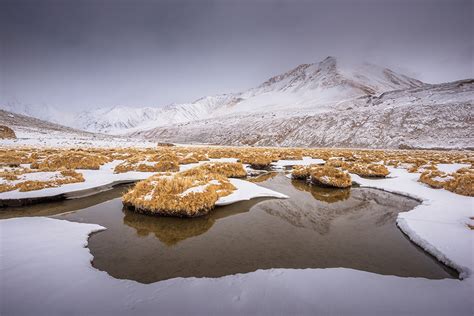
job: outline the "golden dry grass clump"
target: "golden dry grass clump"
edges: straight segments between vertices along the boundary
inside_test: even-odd
[[[470,196],[474,196],[474,169],[470,168],[463,168],[451,174],[454,179],[446,183],[444,188],[450,191],[461,195]]]
[[[385,177],[390,173],[389,171],[384,165],[371,163],[371,164],[354,163],[347,166],[348,167],[342,167],[347,170],[351,173],[353,173],[363,177]]]
[[[348,162],[338,159],[329,159],[325,165],[331,167],[337,168],[341,168],[348,171],[348,172],[356,174],[363,177],[386,177],[390,173],[386,166],[381,164],[374,163],[354,162]]]
[[[186,164],[197,163],[200,161],[208,161],[209,159],[206,154],[198,151],[194,152],[185,153],[179,156],[179,164]]]
[[[251,168],[259,170],[264,169],[268,169],[273,161],[273,158],[269,155],[262,155],[248,154],[247,152],[247,154],[240,156],[240,161],[245,164],[249,164]]]
[[[293,166],[291,173],[293,179],[306,179],[310,177],[311,173],[314,168],[321,167],[318,165],[301,166],[295,165],[297,166]]]
[[[26,164],[34,162],[36,158],[37,153],[32,149],[23,148],[21,149],[14,149],[16,150],[8,149],[0,149],[0,165],[13,166],[18,166],[21,164]]]
[[[9,127],[4,125],[0,125],[0,139],[15,139],[17,138],[15,132]]]
[[[65,151],[46,156],[45,158],[32,163],[31,166],[32,169],[47,170],[57,170],[61,168],[70,169],[86,169],[97,170],[104,164],[112,160],[107,156],[99,154],[94,152],[82,151],[65,150]]]
[[[137,183],[135,187],[125,194],[122,199],[124,205],[140,213],[165,216],[188,217],[193,217],[205,215],[214,208],[216,201],[221,197],[228,195],[236,189],[225,177],[196,168],[196,170],[166,176],[156,175]]]
[[[169,153],[168,152],[164,153],[151,155],[139,154],[127,159],[123,162],[114,168],[114,173],[122,173],[131,171],[148,172],[175,172],[179,171],[179,167],[178,158],[174,153]]]
[[[432,171],[427,171],[423,172],[420,176],[419,181],[428,185],[434,188],[443,188],[457,194],[468,196],[474,196],[474,169],[470,168],[462,168],[455,172],[450,174],[440,171],[436,170]]]
[[[156,144],[158,145],[156,146],[161,147],[172,147],[176,146],[172,143],[160,142]]]
[[[333,167],[329,166],[319,166],[311,169],[311,181],[312,183],[326,186],[330,186],[340,188],[349,188],[352,184],[351,178],[348,173]]]
[[[422,165],[414,164],[406,170],[410,173],[422,172],[420,173],[422,173],[426,171],[434,171],[438,170],[436,164],[426,164]]]
[[[201,172],[202,171],[209,173],[217,174],[225,177],[238,178],[242,178],[247,176],[247,173],[242,164],[243,163],[238,163],[216,162],[212,162],[208,163],[205,163],[195,168],[190,169],[182,173],[185,175],[193,173],[195,171]]]
[[[66,184],[84,182],[85,180],[82,174],[77,172],[73,170],[61,170],[58,174],[45,181],[35,180],[22,180],[22,175],[27,174],[32,174],[37,172],[27,172],[20,175],[10,175],[9,177],[4,175],[0,175],[0,180],[3,179],[3,181],[8,180],[9,182],[0,183],[0,192],[12,191],[17,189],[21,192],[40,190],[46,188],[57,187]]]
[[[453,179],[453,177],[446,173],[441,171],[435,170],[428,170],[423,172],[420,176],[419,181],[428,185],[433,188],[444,188],[445,184]]]

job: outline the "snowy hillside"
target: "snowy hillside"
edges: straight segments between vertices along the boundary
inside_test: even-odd
[[[147,131],[136,132],[132,135],[150,139],[183,143],[205,143],[230,145],[283,146],[394,148],[405,148],[409,147],[426,148],[474,148],[472,136],[474,132],[473,108],[474,80],[465,80],[456,82],[437,85],[431,85],[384,93],[379,96],[363,96],[350,101],[342,102],[329,111],[318,113],[296,110],[292,112],[277,113],[273,112],[262,113],[230,114],[222,117],[155,128]]]
[[[233,95],[207,96],[192,103],[184,104],[173,104],[162,107],[146,107],[142,108],[128,107],[122,107],[102,108],[92,111],[81,112],[75,121],[74,126],[84,130],[114,134],[122,134],[133,131],[137,129],[146,129],[169,124],[180,123],[209,117],[220,105],[232,103]]]
[[[255,88],[238,93],[204,97],[191,103],[181,104],[172,104],[162,107],[123,107],[101,108],[76,115],[73,121],[49,108],[40,114],[55,122],[60,117],[62,123],[82,130],[147,139],[153,141],[164,141],[186,143],[234,144],[288,146],[383,147],[395,148],[408,146],[413,147],[472,148],[472,126],[474,90],[473,79],[441,84],[428,84],[382,67],[366,63],[355,65],[345,65],[331,56],[320,62],[300,65],[285,73],[272,77]],[[18,107],[20,111],[32,111]]]
[[[15,132],[17,139],[4,139],[0,140],[0,146],[25,146],[70,147],[133,147],[154,147],[156,143],[147,141],[137,142],[136,139],[127,139],[127,138],[87,132],[57,124],[24,115],[3,110],[0,110],[0,125],[4,125],[10,127]]]
[[[422,82],[394,72],[385,68],[366,63],[354,66],[347,66],[342,64],[333,57],[329,57],[319,63],[303,64],[283,74],[273,77],[255,88],[238,93],[204,97],[191,103],[181,104],[173,104],[162,107],[147,107],[143,108],[125,107],[102,108],[97,110],[80,113],[72,126],[89,131],[116,134],[124,134],[166,125],[188,122],[204,119],[225,116],[231,114],[282,112],[290,113],[296,110],[301,110],[313,112],[322,112],[327,111],[342,102],[369,95],[377,95],[387,91],[406,89],[424,86]]]

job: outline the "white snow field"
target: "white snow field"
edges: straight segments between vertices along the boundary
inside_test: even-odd
[[[91,233],[106,229],[98,225],[78,223],[44,217],[14,218],[0,221],[0,241],[1,315],[46,315],[69,314],[105,315],[136,314],[251,315],[473,315],[474,309],[473,249],[474,233],[465,226],[473,214],[473,198],[462,196],[443,190],[434,190],[416,181],[419,174],[410,174],[406,170],[390,168],[391,178],[379,180],[364,179],[352,174],[354,180],[363,186],[378,188],[418,198],[423,202],[411,211],[399,214],[397,224],[413,241],[447,264],[459,270],[463,280],[434,280],[388,276],[342,268],[318,269],[281,269],[259,270],[251,273],[231,275],[218,278],[177,278],[145,285],[133,281],[115,279],[106,273],[95,269],[91,264],[92,257],[87,247],[88,237]]]

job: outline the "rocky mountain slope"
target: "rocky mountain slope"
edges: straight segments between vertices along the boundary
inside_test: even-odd
[[[38,134],[42,134],[46,136],[51,133],[61,133],[79,136],[93,136],[94,133],[84,131],[65,126],[25,115],[11,112],[4,110],[0,110],[0,124],[7,126],[11,128],[19,135],[33,133]]]
[[[368,95],[377,95],[386,91],[405,89],[423,86],[422,82],[394,72],[388,69],[366,63],[353,67],[347,67],[341,64],[333,57],[329,57],[318,63],[301,65],[283,74],[274,77],[266,81],[257,87],[243,92],[205,97],[188,104],[173,104],[162,107],[135,108],[131,107],[116,107],[84,112],[76,118],[73,126],[85,130],[115,134],[123,134],[171,124],[175,124],[211,118],[215,118],[232,114],[282,112],[292,113],[296,111],[323,112],[331,109],[340,102]]]
[[[235,145],[337,147],[396,148],[474,148],[473,110],[474,80],[465,80],[456,82],[436,85],[425,85],[403,90],[398,90],[384,93],[379,96],[368,95],[341,102],[328,111],[312,113],[303,111],[291,113],[260,113],[234,114],[210,119],[165,126],[133,133],[134,136],[180,143],[203,143]]]
[[[125,107],[102,108],[77,114],[70,124],[79,129],[158,141],[185,143],[205,143],[229,145],[316,146],[390,148],[410,147],[425,148],[474,148],[473,135],[473,113],[474,83],[472,79],[440,84],[427,84],[386,68],[366,63],[354,66],[348,66],[329,56],[321,62],[301,65],[287,72],[269,79],[257,87],[243,92],[205,97],[188,104],[172,104],[167,106],[141,108]],[[48,110],[46,115],[55,117],[54,110]]]

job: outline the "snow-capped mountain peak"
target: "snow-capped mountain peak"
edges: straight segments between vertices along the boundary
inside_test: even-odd
[[[79,113],[70,124],[73,127],[89,131],[116,134],[124,134],[141,130],[149,129],[160,126],[184,123],[204,119],[254,113],[278,113],[289,117],[295,113],[307,112],[318,113],[330,110],[342,103],[361,97],[379,95],[388,91],[408,89],[423,86],[422,82],[395,72],[389,69],[366,63],[355,65],[346,65],[334,57],[330,56],[319,62],[300,65],[282,74],[277,75],[267,80],[255,88],[243,92],[203,97],[191,103],[173,104],[157,107],[141,107],[117,106],[92,110]],[[53,111],[47,111],[47,118],[44,110],[40,110],[41,118],[57,122],[54,117],[57,113]],[[25,114],[38,117],[37,113],[28,110]],[[65,124],[64,119],[60,122]]]

